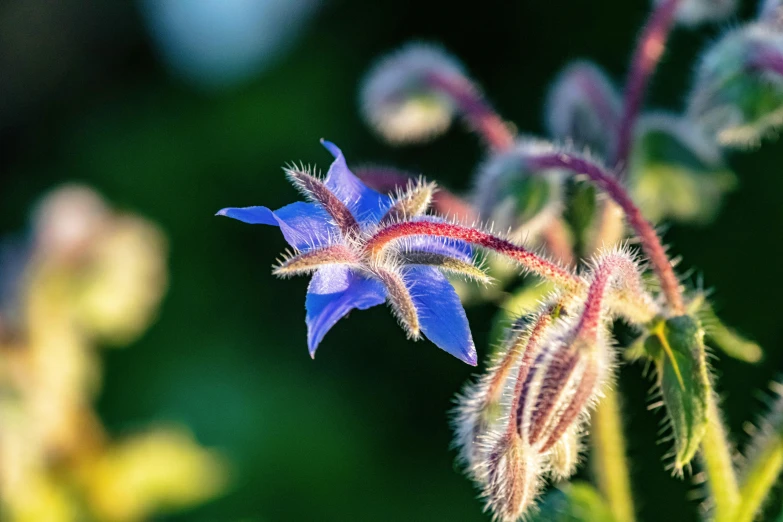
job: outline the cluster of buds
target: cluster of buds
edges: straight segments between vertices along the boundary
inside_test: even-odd
[[[526,318],[524,326],[518,326],[506,342],[495,365],[474,384],[468,386],[460,399],[455,422],[460,457],[470,476],[480,484],[488,506],[499,520],[515,521],[529,510],[542,486],[545,476],[557,481],[569,478],[575,471],[580,457],[581,440],[591,409],[611,384],[615,355],[609,329],[612,317],[612,293],[634,292],[651,318],[658,312],[653,298],[646,293],[636,261],[628,251],[619,250],[600,255],[584,278],[585,292],[554,295],[537,315]]]
[[[379,61],[364,82],[361,95],[363,113],[371,127],[392,144],[427,141],[444,132],[457,115],[480,136],[488,151],[476,174],[473,193],[463,200],[443,189],[435,197],[431,183],[410,184],[412,177],[386,167],[350,171],[339,149],[325,141],[335,160],[324,180],[303,169],[288,169],[289,177],[311,202],[297,202],[275,211],[264,207],[226,208],[217,213],[248,223],[278,226],[294,250],[275,270],[278,275],[313,274],[306,301],[309,349],[312,355],[330,327],[352,310],[388,303],[411,340],[424,336],[468,364],[477,364],[476,351],[452,276],[459,275],[500,286],[513,280],[519,266],[548,284],[546,298],[513,323],[487,371],[461,395],[455,421],[457,447],[468,475],[475,480],[496,520],[511,522],[529,514],[547,480],[558,482],[574,474],[593,411],[601,406],[601,396],[612,393],[618,350],[611,328],[615,318],[628,322],[639,335],[624,354],[626,359],[643,359],[656,370],[656,384],[672,437],[671,469],[681,476],[704,445],[726,447],[706,361],[705,337],[728,354],[751,362],[760,358],[759,347],[742,339],[718,321],[702,293],[683,285],[652,223],[667,218],[701,224],[713,218],[724,193],[736,185],[721,147],[740,141],[753,141],[783,123],[783,53],[780,0],[767,0],[754,23],[730,33],[703,58],[686,113],[642,112],[648,85],[673,27],[725,19],[737,7],[734,0],[658,0],[643,30],[622,90],[598,67],[582,60],[567,66],[548,95],[545,120],[554,142],[516,135],[515,127],[496,114],[462,65],[440,47],[415,42]],[[732,463],[727,450],[704,458],[722,521],[736,512],[732,492],[722,496],[721,484],[734,484]],[[633,521],[632,502],[610,500],[631,495],[629,488],[588,494],[599,505],[574,516],[574,520],[594,520],[593,513],[611,511],[612,520]],[[477,249],[495,254],[515,266],[510,272],[490,262],[487,274],[472,253]],[[628,226],[642,253],[639,257],[623,246]],[[543,255],[520,243],[523,239],[547,252]],[[619,412],[613,411],[615,431],[620,429]],[[579,258],[595,260],[579,267]]]

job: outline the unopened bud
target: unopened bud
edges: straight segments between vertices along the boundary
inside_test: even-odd
[[[690,26],[705,23],[717,22],[725,19],[732,15],[736,11],[737,5],[737,0],[680,0],[680,4],[677,8],[676,17],[681,24]],[[673,0],[656,0],[657,5],[666,2],[670,2]]]
[[[62,260],[71,260],[83,256],[90,246],[103,232],[112,217],[102,197],[88,187],[79,185],[65,185],[53,191],[43,198],[35,211],[33,220],[36,248],[41,256]]]
[[[759,6],[758,19],[761,23],[767,24],[780,30],[783,29],[783,0],[766,0],[761,2]]]
[[[550,475],[555,481],[559,481],[567,479],[575,473],[580,460],[580,455],[582,448],[581,426],[578,424],[573,424],[565,433],[562,438],[555,443],[549,455],[549,463]]]
[[[551,88],[546,105],[546,123],[552,137],[559,141],[572,141],[578,147],[587,147],[592,151],[604,157],[611,156],[619,123],[621,107],[621,100],[617,90],[603,71],[591,62],[579,61],[571,64],[562,71]]]
[[[525,446],[519,437],[512,433],[502,436],[489,455],[486,466],[486,485],[483,492],[487,504],[487,508],[491,510],[495,519],[504,522],[515,522],[526,513],[533,504],[541,488],[541,457],[530,448]]]
[[[774,132],[783,124],[783,32],[764,24],[759,23],[745,26],[729,32],[706,52],[698,66],[694,84],[688,104],[688,115],[700,124],[724,146],[743,147],[757,145],[765,136]]]
[[[435,77],[460,83],[467,81],[461,64],[439,47],[418,43],[413,43],[382,59],[368,74],[361,91],[361,101],[363,113],[369,124],[390,142],[403,143],[424,141],[440,134],[450,126],[455,110],[454,100],[447,94],[433,87],[431,79]]]
[[[494,154],[481,166],[477,178],[475,205],[482,220],[491,221],[498,230],[509,230],[514,237],[526,238],[541,231],[561,210],[564,176],[549,172],[543,172],[530,166],[527,161],[529,156],[555,151],[554,147],[546,142],[527,139],[518,141],[512,149]]]

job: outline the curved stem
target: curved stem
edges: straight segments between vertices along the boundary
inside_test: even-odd
[[[551,168],[567,170],[574,174],[584,174],[599,188],[608,194],[622,209],[630,225],[634,230],[660,281],[661,288],[675,314],[684,314],[684,303],[679,283],[670,261],[657,234],[651,224],[642,216],[641,212],[615,177],[604,171],[602,167],[584,158],[559,152],[529,156],[530,167],[538,171],[544,171]]]
[[[735,471],[732,460],[731,449],[717,404],[714,392],[710,391],[708,395],[707,420],[707,428],[701,446],[701,454],[708,480],[714,511],[714,522],[735,522],[734,515],[740,500],[740,495]]]
[[[432,74],[427,75],[427,81],[432,88],[445,93],[451,98],[468,122],[481,136],[490,147],[497,150],[504,150],[510,148],[514,141],[514,136],[509,127],[482,97],[477,87],[472,84],[467,78],[448,78]]]
[[[619,127],[618,142],[615,157],[617,165],[626,165],[630,151],[635,125],[648,89],[649,82],[663,54],[668,36],[673,25],[675,14],[681,0],[663,0],[656,7],[651,14],[644,28],[632,58],[624,92],[623,109]]]
[[[619,521],[635,522],[635,513],[631,488],[630,472],[627,460],[625,439],[623,431],[620,400],[619,395],[615,389],[607,389],[591,417],[591,442],[593,449],[591,460],[598,487],[606,500],[615,519]]]
[[[681,0],[664,0],[652,12],[642,32],[632,57],[624,91],[623,105],[617,137],[617,143],[614,154],[614,164],[621,168],[621,178],[627,170],[634,136],[634,131],[649,85],[650,80],[662,56],[668,36],[673,25],[675,12]],[[597,250],[603,247],[610,247],[622,240],[623,236],[622,219],[615,203],[609,201],[602,204],[598,219],[598,231],[592,243],[592,250]]]
[[[516,261],[527,269],[546,279],[551,280],[566,290],[575,291],[582,288],[583,283],[581,279],[566,269],[550,261],[545,259],[522,247],[488,233],[473,228],[447,223],[428,221],[413,221],[394,224],[380,230],[365,243],[365,250],[372,256],[378,256],[390,242],[410,236],[420,235],[453,239],[462,241],[488,249]]]

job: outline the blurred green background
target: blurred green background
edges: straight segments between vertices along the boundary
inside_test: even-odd
[[[206,17],[223,28],[228,43],[184,14],[201,1],[3,0],[0,5],[0,234],[25,228],[32,205],[43,192],[65,181],[81,181],[94,187],[113,203],[157,221],[169,238],[171,283],[157,322],[133,347],[104,353],[106,375],[98,409],[109,430],[117,435],[154,420],[178,421],[190,427],[203,445],[222,449],[232,464],[232,486],[226,495],[202,507],[165,520],[275,521],[280,520],[465,521],[486,520],[472,485],[454,466],[447,412],[455,394],[473,370],[424,341],[412,344],[383,306],[354,314],[331,330],[312,361],[306,351],[304,316],[305,279],[277,280],[269,268],[285,244],[277,231],[212,217],[220,207],[262,204],[275,208],[298,198],[279,168],[287,161],[303,161],[327,169],[330,158],[317,142],[322,136],[339,144],[351,162],[388,164],[422,173],[455,190],[466,190],[482,152],[476,139],[457,127],[431,145],[393,149],[377,139],[359,119],[357,85],[375,57],[411,39],[437,40],[461,58],[501,113],[525,132],[542,133],[542,105],[549,82],[564,64],[575,58],[595,58],[619,82],[649,3],[643,0],[529,0],[487,0],[471,4],[398,0],[313,2],[231,0],[222,5],[233,15]],[[767,359],[757,367],[725,359],[713,361],[731,430],[742,443],[742,425],[763,409],[758,391],[783,368],[780,261],[783,257],[783,142],[767,141],[758,152],[730,156],[741,186],[729,196],[718,220],[706,228],[671,226],[664,234],[673,254],[684,258],[680,269],[710,288],[723,319],[763,345]],[[696,506],[685,501],[695,484],[670,478],[660,464],[667,447],[655,444],[660,415],[646,411],[645,395],[650,385],[636,366],[621,369],[635,482],[643,520],[696,521]],[[650,106],[678,109],[688,87],[694,58],[721,28],[678,30],[653,86]],[[489,305],[467,311],[477,345],[483,354],[493,312]],[[745,1],[739,18],[748,17],[756,6]],[[241,54],[234,65],[222,68],[233,52]],[[241,30],[265,36],[242,41]],[[251,4],[270,4],[269,11],[255,11]],[[192,40],[177,48],[178,37]]]

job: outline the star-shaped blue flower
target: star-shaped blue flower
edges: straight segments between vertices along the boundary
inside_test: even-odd
[[[335,158],[325,179],[319,179],[306,170],[292,167],[286,170],[290,179],[312,202],[296,202],[274,211],[264,207],[226,208],[217,213],[246,223],[278,226],[286,240],[296,251],[274,270],[281,276],[312,273],[305,304],[309,351],[312,357],[325,334],[352,309],[366,309],[388,301],[410,338],[416,339],[423,334],[442,349],[471,365],[476,365],[476,352],[464,310],[457,294],[442,271],[457,273],[481,280],[486,277],[474,264],[470,247],[461,241],[422,236],[399,241],[381,254],[365,249],[366,241],[385,226],[407,220],[437,220],[425,215],[435,186],[421,182],[395,198],[377,192],[364,185],[349,169],[342,153],[333,143],[321,141]]]

